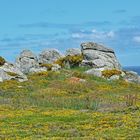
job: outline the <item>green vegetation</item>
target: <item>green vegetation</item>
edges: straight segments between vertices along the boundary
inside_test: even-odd
[[[4,58],[0,56],[0,66],[3,66],[5,63],[6,62]]]
[[[83,56],[81,55],[77,55],[73,56],[67,56],[56,61],[56,64],[58,64],[62,67],[65,67],[65,64],[68,63],[69,63],[71,67],[74,67],[79,66],[79,65],[82,61],[83,60]]]
[[[86,68],[75,68],[71,69],[65,69],[58,72],[53,72],[51,71],[28,75],[29,81],[21,83],[13,80],[0,83],[0,139],[28,139],[57,140],[69,139],[76,140],[100,139],[105,140],[119,140],[123,139],[130,140],[138,140],[140,137],[140,91],[140,85],[129,83],[122,80],[114,81],[110,81],[92,76],[85,75],[83,72]],[[73,83],[68,80],[73,76],[85,79],[87,82],[75,82]]]
[[[121,75],[122,72],[118,70],[114,69],[115,70],[104,70],[102,73],[102,74],[105,78],[109,78],[114,75]]]
[[[46,67],[49,72],[52,68],[54,66],[51,64],[40,64],[41,67]]]
[[[16,77],[19,76],[17,73],[11,72],[7,72],[8,75]]]

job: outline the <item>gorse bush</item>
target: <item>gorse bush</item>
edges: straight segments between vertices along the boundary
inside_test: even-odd
[[[62,67],[65,67],[68,62],[70,65],[70,67],[74,67],[79,66],[79,65],[82,61],[83,60],[83,56],[81,55],[77,55],[73,56],[67,56],[56,61],[56,64],[58,64]]]
[[[48,72],[44,71],[43,71],[41,72],[40,72],[32,74],[32,76],[48,76]]]
[[[121,75],[122,72],[118,70],[114,69],[112,70],[106,70],[102,71],[102,75],[106,78],[109,78],[114,75]]]
[[[3,66],[5,63],[6,62],[4,58],[0,56],[0,66]]]
[[[58,59],[55,63],[59,65],[63,68],[64,66],[64,58],[59,58],[61,59]]]
[[[51,64],[43,64],[45,63],[39,65],[42,67],[46,67],[49,72],[51,70],[53,65]]]
[[[16,77],[19,76],[17,73],[11,72],[7,72],[8,75]]]

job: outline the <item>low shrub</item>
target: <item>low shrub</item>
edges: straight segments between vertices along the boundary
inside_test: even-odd
[[[61,58],[59,59],[54,63],[60,65],[63,69],[64,65],[65,67],[64,62],[65,58]]]
[[[120,75],[122,72],[118,70],[114,69],[112,70],[106,70],[102,71],[102,75],[106,78],[109,78],[114,75]]]
[[[0,66],[3,66],[5,63],[6,62],[4,58],[0,56]]]
[[[134,106],[138,105],[137,104],[137,100],[138,100],[137,94],[129,94],[125,96],[126,103],[127,107]]]
[[[20,76],[16,73],[12,72],[7,72],[8,75],[15,77]]]
[[[31,76],[48,76],[48,72],[44,71],[42,72],[35,73]]]
[[[70,65],[70,67],[74,67],[79,66],[79,65],[82,61],[83,60],[83,56],[81,55],[76,55],[74,56],[67,56],[63,58],[61,58],[55,62],[57,63],[55,64],[59,64],[61,67],[65,67],[65,66],[68,62]]]
[[[86,109],[88,109],[96,111],[98,109],[99,105],[99,101],[96,99],[95,99],[91,96],[86,96],[85,99],[85,105]]]
[[[72,73],[73,78],[74,77],[76,77],[84,79],[87,78],[87,75],[81,72],[75,71]]]
[[[41,67],[46,67],[49,72],[52,68],[52,64],[40,64]]]

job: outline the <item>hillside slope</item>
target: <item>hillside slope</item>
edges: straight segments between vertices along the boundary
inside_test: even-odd
[[[88,139],[128,139],[134,139],[136,140],[140,138],[140,92],[140,85],[125,82],[124,80],[109,81],[104,79],[82,73],[87,69],[85,68],[74,68],[72,69],[64,69],[59,72],[52,72],[52,71],[36,73],[37,74],[28,75],[29,80],[21,83],[14,80],[4,82],[0,84],[0,138],[3,139],[53,139],[66,139]]]

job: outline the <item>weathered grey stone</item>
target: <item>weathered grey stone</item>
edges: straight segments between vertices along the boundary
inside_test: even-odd
[[[85,50],[89,49],[90,50],[96,50],[104,52],[109,52],[113,53],[115,52],[111,49],[98,44],[93,42],[86,42],[88,43],[83,43],[81,44],[82,50],[82,51]]]
[[[85,73],[89,75],[93,75],[98,77],[102,77],[102,71],[105,69],[103,68],[93,68],[91,69],[86,71]]]
[[[60,53],[58,50],[54,49],[46,49],[44,52],[43,50],[39,56],[39,63],[46,64],[52,64],[53,63],[62,57],[64,56],[61,54]]]
[[[52,66],[51,70],[54,71],[59,71],[61,68],[61,66],[57,64],[52,64]]]
[[[20,59],[21,59],[25,57],[32,59],[37,59],[37,57],[32,51],[28,50],[23,50],[20,54]]]
[[[65,61],[67,62],[64,62],[64,68],[69,69],[71,68],[71,65],[69,61]]]
[[[81,50],[78,48],[70,48],[72,49],[68,49],[66,52],[66,56],[70,56],[81,55]]]
[[[138,84],[140,84],[140,75],[138,78]]]
[[[125,80],[132,83],[140,83],[139,79],[140,81],[140,77],[139,76],[136,72],[132,71],[126,71],[125,74],[127,74],[123,77],[124,79]]]
[[[43,72],[47,71],[47,68],[46,67],[42,67],[34,68],[34,67],[30,69],[29,72],[30,73],[34,73]]]
[[[124,71],[123,70],[120,76],[122,77],[122,78],[126,76],[124,75],[126,75]]]
[[[4,65],[0,67],[0,69],[4,71],[8,76],[10,78],[7,79],[6,77],[6,80],[14,79],[20,81],[20,82],[27,81],[28,80],[26,75],[23,74],[18,67],[17,68],[14,64],[6,63]],[[12,73],[16,75],[14,76],[15,75],[12,76],[7,73]]]
[[[88,82],[84,79],[80,79],[79,82],[83,83]]]
[[[114,75],[110,77],[109,80],[119,80],[120,78],[120,76],[118,75]]]
[[[24,82],[28,80],[27,76],[25,75],[21,75],[23,76],[19,75],[12,78],[13,79],[18,80],[20,82]]]
[[[0,69],[2,69],[6,72],[8,72],[15,73],[19,75],[23,75],[23,74],[18,67],[17,67],[13,64],[9,63],[5,63],[4,65],[0,67]]]
[[[19,56],[16,60],[16,66],[24,73],[29,73],[30,69],[33,68],[38,68],[39,66],[38,60],[36,55],[34,54],[29,50],[25,50],[21,52]]]
[[[87,43],[82,43],[81,46],[81,50],[84,57],[84,61],[83,59],[82,64],[84,66],[89,66],[95,68],[100,68],[117,69],[121,69],[121,66],[117,59],[113,50],[109,48],[107,48],[102,45],[100,45],[96,43],[89,42]]]
[[[2,82],[6,80],[10,80],[12,77],[7,74],[3,69],[0,69],[0,82]]]
[[[3,82],[3,78],[1,76],[0,78],[0,82]]]

